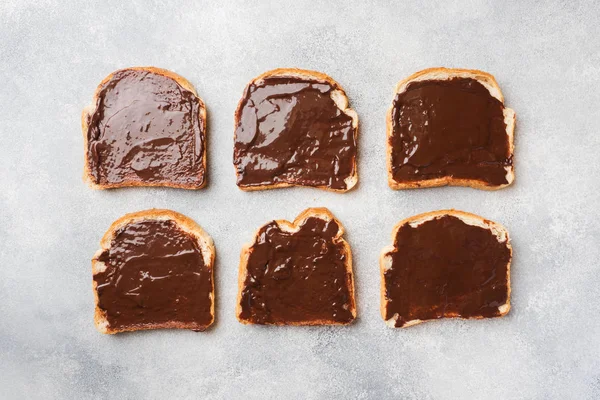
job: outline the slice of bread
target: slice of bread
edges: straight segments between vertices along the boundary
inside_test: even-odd
[[[83,109],[81,120],[85,152],[84,150],[85,157],[83,179],[92,189],[107,189],[124,187],[143,186],[157,186],[187,189],[199,189],[205,186],[207,181],[206,157],[207,141],[206,135],[207,127],[206,107],[193,86],[190,82],[181,76],[171,71],[165,69],[153,67],[132,67],[118,70],[108,75],[98,86],[95,91],[92,103]],[[129,71],[141,71],[162,76],[175,81],[182,91],[191,93],[193,97],[198,103],[198,122],[201,129],[201,133],[200,138],[189,139],[192,140],[199,140],[202,144],[202,149],[200,154],[202,166],[198,175],[190,176],[189,182],[181,182],[165,180],[152,181],[141,179],[127,179],[117,182],[108,182],[102,183],[97,180],[91,170],[90,151],[90,133],[92,120],[94,115],[98,110],[100,97],[106,85],[110,83],[116,75]]]
[[[512,165],[505,167],[507,184],[493,185],[480,180],[455,178],[451,175],[432,178],[427,178],[417,181],[399,181],[395,179],[393,174],[392,149],[391,140],[393,133],[393,113],[395,106],[394,101],[387,114],[387,149],[388,183],[392,189],[402,189],[436,187],[449,185],[454,186],[465,186],[487,190],[496,190],[510,185],[514,180],[514,133],[516,116],[514,111],[508,107],[503,107],[504,122],[506,126],[506,137]],[[491,96],[495,98],[504,106],[504,97],[495,79],[491,74],[477,70],[442,68],[430,68],[415,73],[397,84],[395,90],[395,96],[406,91],[411,83],[425,81],[447,81],[456,78],[469,78],[478,82],[488,90]]]
[[[285,220],[276,220],[263,226],[256,232],[253,242],[244,246],[241,253],[238,280],[238,291],[236,314],[239,321],[244,324],[289,325],[345,325],[350,323],[356,318],[356,306],[354,292],[354,283],[352,267],[352,256],[349,244],[343,238],[344,228],[327,208],[310,208],[303,211],[292,223]],[[323,238],[318,229],[309,231],[316,234],[317,239],[312,246],[320,242],[321,256],[324,258],[338,250],[342,256],[343,264],[337,271],[329,258],[324,265],[308,261],[299,246],[290,245],[289,254],[279,238],[302,234],[303,226],[312,219],[318,219],[322,231],[332,230],[331,243],[323,243]],[[275,254],[285,255],[289,265],[276,265],[275,270],[287,267],[291,268],[284,278],[264,278],[268,270],[274,266],[269,262],[276,259]],[[255,252],[262,253],[264,269],[261,276],[252,275],[249,265]],[[268,229],[275,229],[278,234],[271,236],[274,249],[261,248],[256,244],[269,236]],[[272,296],[266,296],[267,290],[278,290],[282,293],[287,293],[290,297],[277,299]],[[333,275],[321,275],[327,271],[319,270],[313,267],[331,269],[343,282],[334,282]],[[249,294],[255,284],[260,286],[258,297],[251,298]],[[261,318],[246,315],[256,309],[263,314]],[[288,312],[293,318],[282,317],[281,313]],[[264,303],[256,307],[257,298]],[[317,290],[312,284],[319,285]],[[337,311],[345,315],[336,315]]]
[[[129,331],[170,328],[175,329],[188,329],[198,331],[202,331],[208,328],[214,321],[214,267],[215,249],[212,239],[201,227],[188,217],[174,211],[161,209],[151,209],[124,215],[112,224],[102,238],[100,243],[101,247],[95,254],[92,260],[93,288],[95,303],[95,310],[94,319],[96,327],[101,333],[110,334]],[[148,321],[121,326],[112,326],[110,322],[109,311],[100,307],[100,298],[97,278],[111,268],[114,274],[122,274],[122,270],[116,271],[114,266],[107,263],[103,256],[107,254],[115,243],[116,238],[128,227],[140,223],[160,221],[171,221],[177,229],[189,237],[199,251],[205,271],[191,271],[191,274],[200,276],[209,280],[203,285],[210,291],[206,294],[210,303],[208,319],[204,314],[198,321],[181,321],[176,318],[158,322]],[[159,288],[164,296],[178,296],[182,293],[171,290]],[[145,237],[140,241],[136,241],[139,245],[148,242],[152,245],[152,237]],[[143,304],[134,311],[141,315],[144,311]],[[111,310],[110,312],[121,314],[122,310]],[[181,305],[179,297],[173,304]],[[141,274],[148,273],[153,271],[140,271]],[[151,267],[158,268],[155,262]],[[162,311],[168,312],[171,310],[163,309]],[[206,314],[206,310],[201,310],[202,313]],[[186,303],[184,298],[181,303]]]
[[[499,224],[470,213],[451,209],[435,211],[421,214],[405,219],[397,223],[392,232],[392,245],[383,249],[380,258],[381,294],[381,314],[387,325],[391,327],[407,327],[439,318],[481,319],[487,317],[482,315],[474,315],[464,316],[454,312],[447,312],[445,306],[443,314],[427,319],[404,319],[397,313],[387,315],[387,308],[391,299],[387,297],[386,288],[387,284],[406,284],[406,282],[387,282],[386,272],[393,267],[393,254],[398,253],[398,248],[395,247],[399,231],[406,226],[416,228],[427,222],[449,216],[457,218],[465,224],[487,230],[491,235],[495,236],[498,243],[505,247],[508,253],[508,261],[505,265],[506,275],[502,281],[506,284],[505,301],[501,304],[495,304],[497,311],[493,317],[500,317],[506,315],[509,311],[511,306],[510,301],[511,288],[510,283],[510,265],[512,257],[512,248],[507,230]],[[421,293],[431,289],[435,282],[428,281],[419,283]],[[434,249],[424,249],[418,256],[420,261],[426,260]],[[442,289],[447,294],[451,290],[447,283]],[[418,279],[414,273],[407,276],[413,280]],[[410,260],[410,254],[403,254],[403,259]],[[405,288],[406,293],[410,293],[410,288]],[[476,245],[470,243],[470,248]],[[443,257],[437,254],[437,258]],[[468,295],[464,294],[463,299]]]
[[[345,92],[337,82],[327,75],[320,72],[293,68],[279,68],[264,73],[258,76],[248,83],[239,102],[235,114],[234,127],[234,143],[238,142],[237,132],[242,120],[242,114],[246,101],[253,86],[260,85],[269,79],[276,78],[292,78],[301,79],[310,83],[325,83],[331,86],[333,89],[329,95],[341,113],[345,114],[352,119],[353,135],[353,143],[356,150],[351,160],[352,166],[351,171],[348,176],[344,178],[345,188],[334,188],[329,184],[309,185],[291,181],[282,181],[268,184],[254,185],[246,185],[240,184],[240,174],[236,164],[236,154],[237,150],[234,151],[234,165],[240,189],[248,191],[262,190],[295,186],[309,186],[330,191],[341,192],[345,192],[353,188],[358,183],[357,164],[357,146],[358,124],[358,115],[349,105],[348,98]]]

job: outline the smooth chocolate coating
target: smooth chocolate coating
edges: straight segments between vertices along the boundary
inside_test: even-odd
[[[171,220],[154,220],[131,223],[117,231],[109,249],[104,251],[97,259],[106,265],[106,271],[94,275],[94,279],[97,284],[98,307],[105,312],[110,328],[114,330],[130,327],[142,328],[148,324],[160,324],[173,321],[188,324],[196,324],[200,330],[211,324],[213,318],[211,314],[212,300],[212,274],[211,267],[206,265],[196,239],[182,230]]]
[[[393,251],[384,255],[391,258],[391,268],[384,271],[385,297],[387,301],[384,312],[384,319],[388,320],[398,314],[395,326],[400,327],[412,320],[428,320],[447,317],[475,318],[480,317],[495,317],[500,315],[498,308],[508,302],[508,281],[507,270],[511,257],[511,251],[506,242],[500,243],[495,235],[487,229],[467,224],[455,216],[444,216],[423,223],[415,228],[406,223],[398,230]]]
[[[508,184],[506,167],[512,166],[512,158],[503,115],[504,105],[497,99],[479,82],[470,78],[453,78],[449,80],[429,80],[410,83],[405,91],[396,95],[392,108],[391,163],[393,179],[398,182],[411,182],[451,176],[456,179],[467,179],[479,181],[488,186]]]
[[[348,186],[345,179],[355,174],[356,146],[356,129],[352,124],[352,118],[340,110],[331,97],[331,92],[340,89],[327,82],[297,78],[278,78],[272,77],[253,83],[247,88],[236,116],[234,163],[237,170],[237,185],[243,188],[282,184],[309,186],[321,186],[339,190],[347,190]]]
[[[202,102],[190,91],[182,87],[173,79],[160,74],[142,70],[122,70],[116,72],[100,89],[95,110],[88,119],[88,166],[94,183],[102,185],[135,184],[159,184],[198,187],[203,185],[205,178],[204,157],[205,135],[205,122],[201,116]]]
[[[251,248],[247,266],[247,275],[243,284],[240,303],[241,307],[240,319],[257,324],[305,324],[350,323],[354,318],[351,309],[354,303],[350,289],[353,277],[346,270],[347,255],[344,243],[335,238],[339,229],[338,224],[333,220],[328,222],[320,218],[310,217],[303,223],[298,232],[293,233],[283,232],[275,221],[261,227],[256,241]]]

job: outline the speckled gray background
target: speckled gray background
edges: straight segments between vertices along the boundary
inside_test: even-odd
[[[420,0],[399,3],[370,1],[354,2],[247,2],[222,1],[181,3],[144,1],[78,2],[2,0],[0,10],[0,398],[211,398],[364,399],[415,398],[539,399],[600,399],[600,286],[598,210],[600,206],[600,4],[594,1],[445,1],[443,6]],[[394,192],[387,187],[385,167],[385,116],[397,81],[418,70],[435,66],[474,68],[490,71],[499,81],[508,105],[517,111],[516,183],[498,192],[448,188]],[[274,67],[299,67],[323,71],[342,83],[360,117],[359,187],[346,195],[302,188],[244,194],[235,186],[232,162],[233,112],[246,82],[256,75]],[[156,188],[93,191],[82,183],[83,149],[79,117],[98,83],[114,69],[139,65],[152,65],[173,70],[191,81],[207,104],[209,115],[209,186],[198,192]],[[213,237],[217,248],[217,320],[210,332],[161,331],[105,336],[94,330],[90,259],[108,225],[122,214],[152,207],[170,208],[192,217]],[[390,232],[396,221],[417,213],[451,207],[473,212],[506,225],[513,239],[513,309],[506,318],[482,321],[445,320],[401,330],[387,329],[379,314],[379,251],[390,242]],[[350,327],[285,328],[242,326],[234,317],[239,250],[259,226],[273,218],[292,218],[309,206],[328,206],[345,226],[354,255],[359,319]]]

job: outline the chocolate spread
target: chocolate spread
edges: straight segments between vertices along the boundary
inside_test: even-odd
[[[204,164],[205,122],[200,116],[202,105],[200,100],[190,91],[183,88],[174,79],[152,72],[140,70],[122,70],[117,72],[100,88],[97,98],[96,109],[88,119],[88,166],[94,182],[101,185],[109,185],[147,183],[154,185],[179,185],[199,187],[204,183],[205,175]]]
[[[325,82],[295,78],[284,78],[270,77],[248,86],[236,115],[236,123],[234,157],[234,164],[237,170],[237,184],[242,188],[281,184],[312,186],[324,186],[332,189],[345,190],[349,189],[345,179],[355,174],[356,142],[357,129],[353,125],[352,118],[340,110],[331,97],[331,92],[340,88]]]
[[[512,167],[512,158],[503,115],[504,105],[497,99],[479,82],[470,78],[454,78],[449,80],[429,80],[410,83],[405,91],[396,95],[392,108],[391,167],[394,180],[398,182],[406,182],[426,180],[450,176],[456,179],[467,179],[476,180],[491,186],[507,184],[505,167]]]
[[[307,219],[296,233],[283,232],[275,221],[261,227],[256,241],[251,248],[247,266],[247,275],[243,283],[240,319],[257,324],[276,324],[349,323],[354,319],[352,312],[354,302],[349,289],[352,284],[352,277],[346,270],[347,256],[344,243],[335,238],[339,228],[336,222],[313,217]]]
[[[386,254],[392,261],[391,268],[384,272],[385,297],[387,302],[384,312],[384,319],[388,320],[398,314],[395,326],[400,327],[410,320],[427,320],[448,317],[495,317],[500,315],[498,308],[508,302],[508,287],[507,266],[511,259],[511,252],[506,242],[500,243],[492,232],[480,227],[469,225],[454,216],[444,216],[423,223],[415,228],[406,223],[398,230],[394,245],[394,251]]]
[[[144,325],[177,322],[196,325],[201,330],[211,324],[213,319],[211,313],[213,280],[211,267],[206,265],[201,251],[195,238],[183,231],[172,220],[154,220],[131,223],[117,231],[109,249],[104,251],[97,259],[106,265],[106,271],[94,275],[94,279],[97,284],[98,307],[105,312],[111,329],[116,330],[133,326],[142,329]]]

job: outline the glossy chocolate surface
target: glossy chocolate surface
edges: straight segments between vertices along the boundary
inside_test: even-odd
[[[353,279],[346,269],[347,256],[344,244],[336,238],[339,227],[335,221],[328,222],[320,218],[312,217],[307,219],[297,232],[293,233],[282,231],[275,221],[261,227],[256,243],[251,247],[247,268],[247,273],[241,295],[241,319],[256,324],[292,324],[349,323],[354,319],[351,309],[354,303],[350,289]]]
[[[392,267],[384,272],[385,297],[388,301],[384,311],[384,319],[387,320],[399,314],[395,327],[400,327],[410,320],[427,320],[448,317],[495,317],[500,315],[498,308],[508,302],[508,292],[507,265],[511,259],[511,252],[506,242],[499,243],[496,236],[487,229],[466,224],[455,216],[445,216],[425,222],[414,229],[406,223],[398,231],[394,245],[395,250],[387,254],[392,260]]]
[[[311,186],[324,186],[332,189],[345,190],[349,187],[344,180],[354,174],[356,154],[356,129],[352,124],[352,118],[340,110],[330,96],[331,92],[339,88],[328,83],[297,78],[266,78],[259,82],[251,84],[247,89],[236,117],[237,124],[235,134],[234,164],[237,170],[237,185],[243,188],[249,188],[269,185],[284,184]]]
[[[508,184],[505,167],[513,166],[503,113],[504,107],[499,100],[492,96],[482,84],[472,78],[454,78],[449,80],[429,80],[410,83],[405,91],[396,95],[392,108],[391,163],[393,179],[397,182],[408,182],[433,179],[449,176],[459,179],[477,180],[489,186]]]
[[[200,118],[201,102],[193,93],[183,88],[173,79],[156,73],[138,70],[123,70],[115,73],[109,81],[104,84],[99,92],[95,111],[88,119],[88,167],[95,183],[103,185],[130,184],[166,184],[199,187],[204,183],[205,177],[204,161],[205,131],[204,120]]]
[[[171,321],[197,325],[199,330],[209,325],[213,318],[211,314],[212,271],[205,263],[202,253],[195,238],[183,231],[171,220],[133,222],[120,229],[112,241],[110,249],[103,252],[97,259],[106,265],[106,271],[95,274],[94,279],[97,283],[98,307],[105,312],[111,329],[117,329],[135,326],[142,327],[148,324],[159,324]]]

